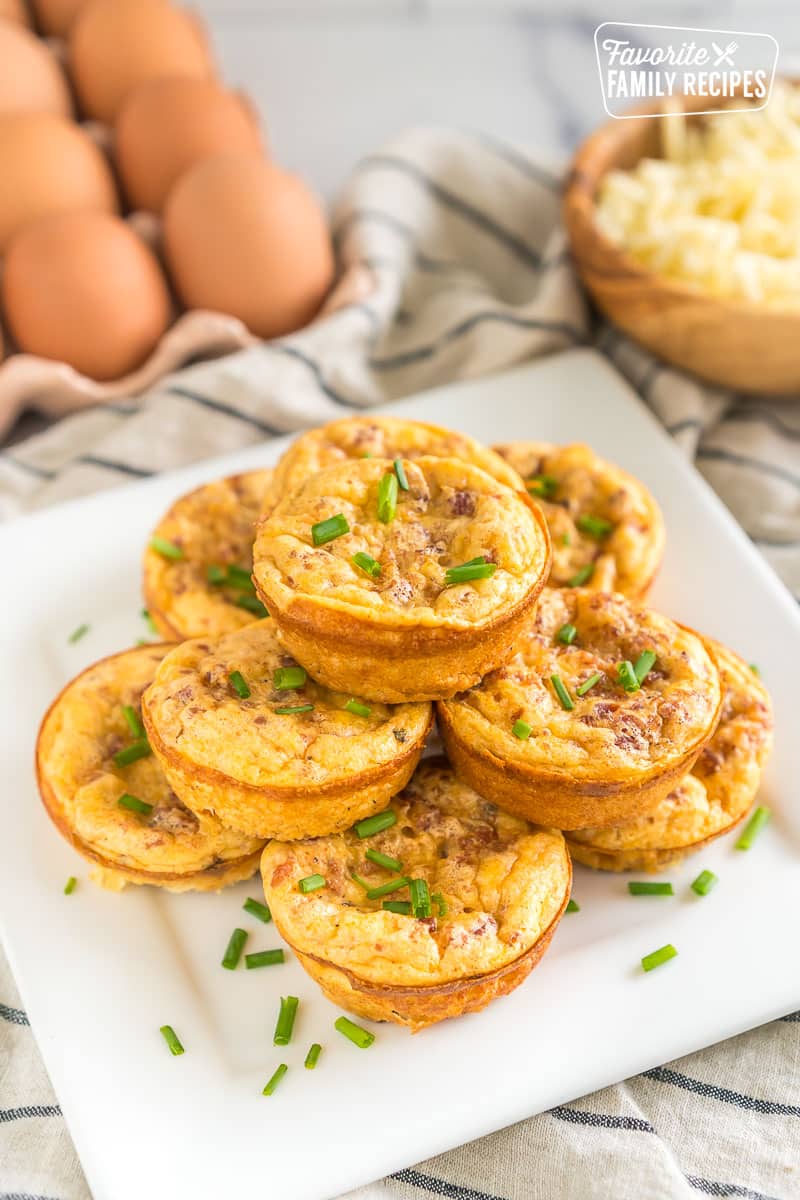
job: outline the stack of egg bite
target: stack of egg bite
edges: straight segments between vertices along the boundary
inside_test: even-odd
[[[119,380],[143,365],[182,309],[211,310],[238,318],[254,336],[271,339],[303,326],[316,314],[332,282],[333,258],[325,214],[301,180],[271,161],[255,113],[245,97],[225,88],[217,76],[204,29],[196,16],[163,0],[33,0],[30,9],[20,0],[0,0],[0,233],[1,303],[6,356],[16,350],[67,364],[93,381]]]

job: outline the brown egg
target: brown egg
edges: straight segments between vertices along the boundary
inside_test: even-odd
[[[141,84],[129,93],[120,110],[116,125],[116,161],[131,207],[160,211],[173,183],[196,162],[223,152],[261,152],[261,142],[255,116],[246,101],[214,80],[176,77],[158,79]]]
[[[315,315],[331,283],[333,274],[333,253],[324,211],[301,179],[256,156],[226,155],[202,161],[181,177],[169,195],[164,212],[164,248],[174,285],[187,307],[211,309],[239,317],[255,335],[265,338],[280,336],[303,326]]]
[[[71,97],[65,76],[51,50],[28,29],[7,20],[0,20],[0,113],[27,111],[46,112],[70,116],[73,110]]]
[[[27,27],[31,27],[31,22],[27,7],[23,0],[0,0],[0,19],[6,20]]]
[[[85,4],[87,0],[32,0],[32,4],[39,29],[46,35],[62,38],[66,36],[71,24],[79,9]]]
[[[112,174],[105,157],[83,129],[62,117],[41,113],[19,113],[0,116],[0,254],[12,235],[29,221],[49,213],[77,208],[113,213],[118,210],[116,191]]]
[[[214,74],[208,46],[195,17],[161,0],[88,0],[74,20],[69,35],[69,68],[82,110],[89,116],[109,123],[113,122],[127,93],[136,85],[149,79],[179,75],[207,78]]]
[[[13,239],[7,251],[2,278],[2,304],[8,327],[20,348],[29,353],[69,363],[80,372],[96,380],[116,379],[135,369],[148,357],[171,321],[171,302],[166,282],[155,255],[120,218],[97,213],[73,212],[47,217],[28,226]]]

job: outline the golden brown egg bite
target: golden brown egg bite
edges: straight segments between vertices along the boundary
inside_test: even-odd
[[[423,457],[415,460],[349,459],[313,475],[260,523],[254,549],[254,581],[260,597],[276,620],[282,642],[312,676],[332,688],[387,702],[443,698],[471,685],[506,658],[550,570],[550,544],[542,512],[522,491],[513,491],[479,468],[457,459]]]
[[[279,462],[265,497],[262,512],[269,513],[284,496],[297,490],[310,476],[327,467],[352,459],[360,459],[365,457],[414,460],[423,456],[455,458],[479,467],[507,486],[517,490],[521,487],[516,471],[508,466],[500,456],[466,435],[431,424],[390,416],[373,416],[343,418],[301,435],[292,443]]]
[[[722,702],[719,674],[709,649],[697,635],[666,617],[618,595],[579,589],[547,589],[543,593],[508,661],[467,692],[438,704],[439,726],[446,749],[458,773],[479,792],[510,811],[562,829],[617,824],[652,810],[690,769],[717,726]]]
[[[750,667],[731,651],[715,641],[713,645],[723,690],[722,714],[716,732],[697,759],[690,773],[647,815],[611,828],[588,828],[572,831],[567,839],[574,860],[598,869],[659,871],[675,863],[736,826],[749,811],[758,790],[762,771],[772,745],[773,716],[769,695]]]
[[[165,658],[143,700],[143,718],[151,744],[175,792],[192,811],[213,813],[226,824],[257,837],[314,837],[345,829],[355,821],[380,810],[407,782],[421,754],[433,720],[430,704],[366,704],[350,693],[335,693],[311,680],[279,644],[275,622],[269,618],[215,640],[194,639],[178,646]]]
[[[372,836],[360,837],[358,828],[332,837],[289,843],[275,840],[265,849],[261,867],[266,899],[280,933],[293,948],[303,966],[332,1001],[361,1016],[410,1026],[415,1031],[440,1020],[483,1009],[493,998],[509,993],[525,979],[545,951],[570,897],[571,868],[563,837],[558,831],[540,828],[496,808],[459,780],[441,759],[422,763],[407,788],[391,802],[392,825]],[[325,882],[307,893],[299,885],[317,875]],[[389,867],[366,857],[368,851],[390,861]],[[396,888],[398,879],[415,881]]]
[[[589,446],[578,443],[561,446],[541,442],[523,441],[494,446],[495,451],[519,473],[531,494],[538,500],[546,516],[553,546],[553,561],[549,582],[550,586],[583,586],[602,591],[617,591],[637,599],[644,596],[652,583],[663,556],[665,537],[663,518],[654,497],[640,481],[613,464],[599,457]]]
[[[97,866],[97,881],[117,890],[128,882],[157,885],[171,891],[215,890],[253,875],[264,842],[226,829],[213,815],[191,813],[177,798],[142,736],[140,698],[170,646],[149,644],[108,657],[87,668],[63,689],[48,711],[41,725],[36,750],[36,771],[41,798],[56,827],[81,855]]]
[[[176,640],[193,637],[213,638],[240,628],[266,615],[250,580],[255,526],[263,497],[273,471],[264,468],[231,476],[203,485],[176,500],[156,527],[143,557],[143,591],[148,610],[157,629],[165,638]]]

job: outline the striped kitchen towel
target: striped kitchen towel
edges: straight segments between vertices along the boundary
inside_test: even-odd
[[[759,401],[702,386],[661,365],[608,328],[594,329],[569,262],[559,220],[560,172],[520,151],[473,133],[424,129],[409,132],[357,166],[334,216],[337,249],[347,304],[302,333],[179,372],[141,399],[97,406],[0,452],[0,513],[8,516],[244,446],[281,432],[304,428],[444,382],[486,374],[532,357],[595,341],[630,380],[728,505],[795,595],[800,594],[800,406]],[[351,1200],[678,1200],[704,1196],[768,1200],[800,1200],[800,1013],[516,1125],[354,1193]],[[87,1200],[87,1190],[6,963],[0,960],[0,1200]]]

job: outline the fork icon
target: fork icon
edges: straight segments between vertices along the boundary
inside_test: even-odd
[[[739,49],[738,43],[731,41],[724,49],[712,40],[712,46],[714,51],[718,56],[713,66],[720,66],[723,62],[727,62],[731,66],[735,65],[731,56]]]

